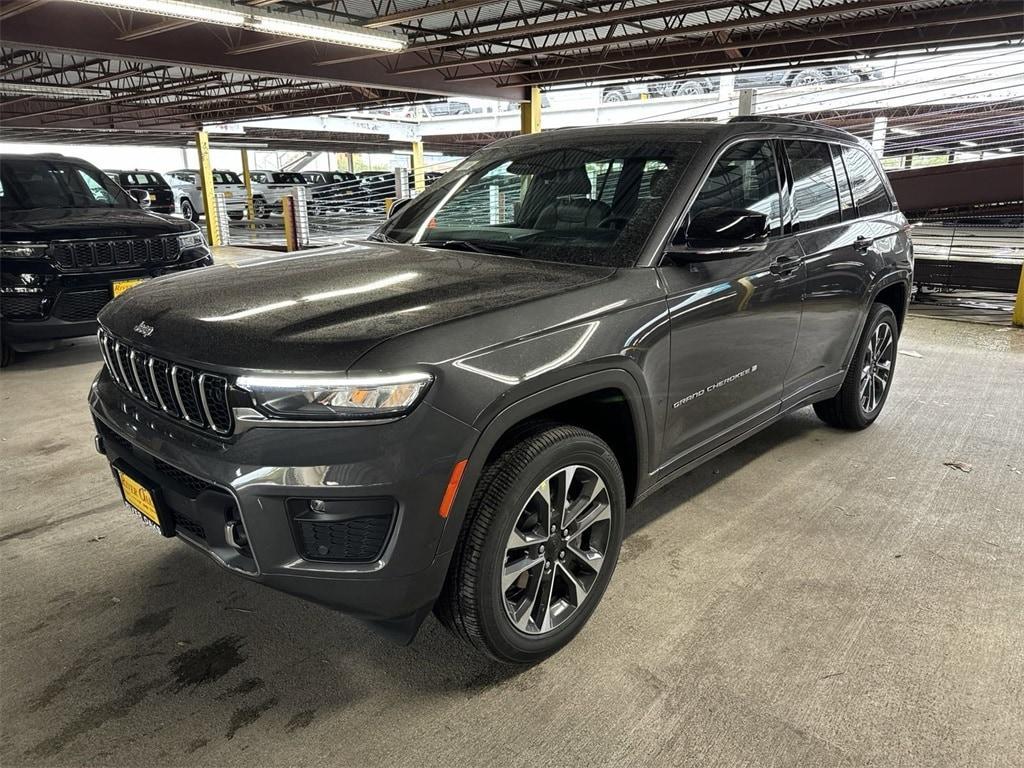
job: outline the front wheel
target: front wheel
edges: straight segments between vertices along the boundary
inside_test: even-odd
[[[880,414],[889,393],[896,362],[899,330],[895,314],[889,306],[877,303],[870,310],[865,328],[840,391],[833,398],[813,404],[816,414],[829,425],[843,429],[859,430],[869,426]]]
[[[180,206],[181,214],[185,219],[194,223],[198,222],[199,216],[191,202],[191,201],[186,198],[181,200]]]
[[[485,467],[471,500],[467,520],[436,610],[443,623],[487,656],[504,663],[525,664],[536,663],[564,646],[580,631],[600,601],[615,568],[623,535],[626,502],[622,472],[610,447],[593,433],[573,426],[549,424],[525,433]]]

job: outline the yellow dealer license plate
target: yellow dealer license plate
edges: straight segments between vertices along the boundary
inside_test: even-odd
[[[233,197],[233,192],[231,191],[225,191],[223,194],[226,199],[229,199]]]
[[[113,297],[116,298],[129,289],[145,281],[144,278],[137,278],[135,279],[130,279],[115,281],[112,284]]]
[[[161,523],[155,503],[149,490],[122,471],[118,470],[119,479],[125,500],[129,506],[159,527]]]

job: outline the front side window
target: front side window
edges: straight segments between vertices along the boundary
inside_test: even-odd
[[[437,246],[568,263],[608,266],[632,266],[666,203],[665,191],[672,189],[699,145],[684,141],[625,140],[589,145],[549,139],[525,145],[501,146],[482,151],[433,184],[380,229],[376,237],[397,242]]]
[[[771,234],[780,234],[782,226],[780,188],[774,153],[770,142],[758,140],[744,142],[731,147],[718,159],[689,211],[690,217],[710,208],[756,211],[768,217]],[[654,181],[652,187],[657,186],[660,182]]]
[[[868,216],[888,211],[892,208],[885,187],[876,167],[863,149],[852,147],[843,147],[843,159],[860,216]]]
[[[793,192],[798,232],[836,223],[841,220],[837,183],[832,164],[830,145],[823,142],[799,141],[786,141],[785,146],[793,176]]]

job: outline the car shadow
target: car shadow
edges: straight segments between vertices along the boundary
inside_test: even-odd
[[[13,363],[4,372],[23,372],[51,370],[94,362],[99,365],[103,362],[95,336],[86,336],[60,342],[56,348],[48,350],[25,352],[16,352]]]

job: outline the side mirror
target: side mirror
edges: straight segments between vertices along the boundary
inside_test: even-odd
[[[668,252],[687,261],[698,261],[725,258],[764,250],[770,233],[767,214],[745,209],[707,208],[692,217],[685,229],[678,234],[669,247]]]
[[[145,209],[150,207],[150,203],[149,194],[146,190],[134,188],[128,190],[128,194],[134,201],[138,203],[141,208]]]
[[[392,218],[404,207],[411,202],[412,198],[401,198],[393,201],[388,212],[387,218]]]

